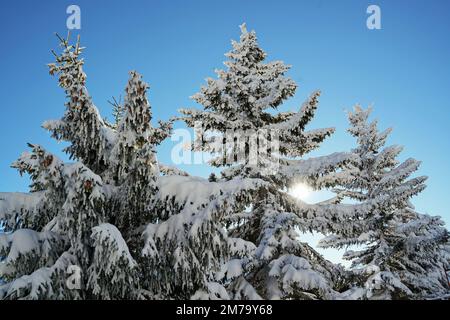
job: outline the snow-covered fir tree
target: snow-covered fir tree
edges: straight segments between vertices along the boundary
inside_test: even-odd
[[[109,177],[115,185],[119,186],[116,191],[116,201],[112,219],[127,236],[135,229],[147,222],[153,221],[157,218],[154,209],[154,204],[158,190],[157,183],[159,172],[154,146],[159,144],[170,134],[171,123],[164,123],[164,129],[151,127],[151,112],[149,103],[146,97],[148,86],[135,71],[132,71],[125,91],[124,110],[123,116],[117,127],[117,138],[109,159]]]
[[[188,126],[197,128],[197,137],[193,144],[193,151],[211,152],[213,157],[209,164],[218,167],[224,167],[220,181],[233,181],[244,178],[257,179],[265,182],[270,186],[264,194],[255,190],[243,209],[222,218],[231,238],[250,243],[249,252],[237,252],[215,277],[227,287],[230,297],[237,299],[331,299],[336,297],[336,288],[342,277],[342,270],[324,259],[312,248],[299,240],[298,230],[311,232],[311,221],[316,208],[291,197],[286,191],[295,181],[307,180],[318,187],[325,184],[333,185],[335,178],[331,173],[348,160],[345,152],[308,160],[296,159],[317,148],[323,140],[334,132],[333,128],[306,131],[306,126],[313,117],[318,105],[319,92],[314,92],[297,112],[272,113],[286,100],[294,95],[297,86],[294,81],[285,75],[290,68],[281,61],[265,62],[266,54],[258,45],[255,31],[248,32],[243,23],[239,42],[232,41],[233,49],[225,55],[229,58],[225,63],[227,70],[217,70],[217,79],[207,78],[207,84],[192,98],[205,109],[182,109],[183,119]],[[215,175],[211,181],[219,179]]]
[[[154,147],[170,134],[171,123],[162,123],[159,129],[150,126],[151,114],[146,95],[147,86],[136,72],[132,72],[126,90],[125,113],[116,131],[104,122],[87,92],[79,42],[71,46],[67,39],[60,39],[63,50],[61,55],[56,54],[56,63],[49,65],[50,73],[58,75],[60,85],[65,91],[69,100],[62,120],[44,122],[44,127],[52,131],[53,138],[70,142],[66,151],[76,163],[65,163],[38,145],[30,145],[33,151],[24,153],[13,165],[21,173],[28,173],[32,181],[30,195],[6,194],[2,200],[2,215],[10,233],[0,235],[0,255],[6,257],[1,266],[0,277],[7,282],[0,287],[0,298],[52,299],[57,298],[94,298],[109,299],[142,298],[141,273],[137,260],[142,256],[137,244],[142,244],[142,234],[132,232],[134,228],[153,221],[153,207],[158,195],[157,180],[159,173]],[[72,289],[66,284],[75,268],[80,269],[77,289]],[[135,250],[130,252],[129,246]]]
[[[352,261],[356,288],[353,297],[373,299],[392,299],[423,298],[448,292],[449,288],[444,272],[446,259],[442,253],[442,247],[448,240],[449,235],[440,218],[417,213],[409,200],[425,189],[426,176],[410,177],[419,168],[420,162],[411,158],[401,162],[396,159],[403,148],[397,145],[385,146],[391,129],[380,132],[377,127],[377,121],[370,122],[368,118],[372,108],[364,109],[357,105],[349,115],[350,126],[348,130],[357,140],[358,146],[351,151],[354,155],[342,171],[340,187],[335,189],[339,200],[348,199],[354,202],[375,201],[378,205],[364,209],[362,207],[354,218],[334,223],[331,229],[335,232],[320,242],[321,247],[347,248],[352,245],[359,245],[360,250],[348,250],[343,257]]]

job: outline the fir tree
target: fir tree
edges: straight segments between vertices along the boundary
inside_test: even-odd
[[[314,208],[292,198],[284,191],[296,180],[321,178],[323,183],[333,184],[333,177],[326,174],[333,171],[347,159],[344,153],[316,159],[314,169],[310,165],[312,161],[291,159],[302,156],[318,147],[323,140],[334,132],[333,128],[305,131],[306,126],[313,116],[318,104],[319,91],[312,94],[299,111],[273,114],[269,110],[274,110],[295,93],[296,85],[293,80],[285,76],[290,67],[279,61],[265,63],[266,54],[258,45],[255,32],[248,32],[244,23],[241,27],[240,42],[232,42],[233,50],[225,55],[230,59],[224,63],[228,70],[217,70],[218,79],[207,78],[207,85],[191,98],[203,106],[204,110],[182,109],[183,119],[190,127],[197,127],[199,123],[201,129],[193,146],[193,150],[211,152],[218,155],[209,162],[216,167],[229,166],[222,173],[222,180],[229,181],[239,178],[260,179],[270,184],[268,192],[261,193],[255,190],[251,202],[245,204],[249,209],[224,217],[231,239],[240,239],[254,244],[254,251],[241,254],[224,265],[220,273],[233,298],[294,298],[300,299],[319,298],[332,298],[335,294],[333,281],[340,277],[340,270],[323,259],[317,259],[320,255],[307,245],[299,241],[296,227],[306,232],[310,226],[302,223],[304,215],[314,212]]]
[[[161,127],[153,128],[150,123],[151,117],[150,106],[146,97],[147,86],[136,72],[132,72],[126,91],[125,112],[117,129],[110,128],[102,119],[87,92],[85,85],[86,76],[82,70],[83,61],[79,42],[73,46],[65,39],[60,39],[64,52],[60,55],[55,54],[57,63],[49,65],[51,74],[58,74],[60,86],[64,88],[69,98],[63,119],[58,121],[47,121],[44,126],[52,131],[52,136],[69,142],[69,147],[65,149],[76,162],[65,163],[38,145],[29,144],[33,151],[24,153],[13,165],[21,173],[29,173],[32,182],[28,196],[13,194],[6,199],[10,202],[6,212],[8,225],[13,233],[0,235],[0,251],[6,258],[0,270],[0,276],[7,282],[0,287],[0,298],[57,299],[89,298],[105,299],[143,298],[141,263],[142,232],[146,224],[156,221],[154,207],[159,200],[157,183],[159,172],[154,147],[170,134],[171,123],[160,122]],[[79,288],[70,288],[67,284],[70,268],[79,268]]]
[[[154,221],[153,205],[158,191],[157,180],[159,173],[154,147],[169,135],[171,130],[171,123],[163,123],[164,129],[151,127],[151,114],[150,105],[146,96],[148,86],[137,72],[132,71],[125,92],[124,113],[117,129],[117,140],[112,150],[109,161],[111,165],[110,170],[110,176],[115,185],[120,186],[117,193],[117,209],[120,213],[115,216],[115,222],[128,237],[131,231],[141,226],[146,222]]]
[[[356,105],[354,112],[349,113],[350,127],[348,131],[357,139],[358,145],[352,152],[354,156],[341,173],[341,187],[334,189],[340,200],[347,198],[357,202],[376,202],[376,206],[361,208],[355,217],[336,222],[332,228],[334,233],[321,241],[321,246],[328,247],[344,248],[350,245],[363,245],[364,249],[356,251],[348,250],[343,258],[352,260],[357,281],[365,290],[359,294],[363,297],[373,299],[398,299],[424,296],[445,292],[445,282],[442,276],[443,261],[439,248],[448,240],[448,234],[439,218],[416,213],[409,199],[425,189],[426,176],[410,177],[418,168],[421,162],[410,158],[401,163],[396,159],[402,150],[400,146],[384,146],[392,129],[379,132],[376,121],[369,122],[370,108],[365,110]]]

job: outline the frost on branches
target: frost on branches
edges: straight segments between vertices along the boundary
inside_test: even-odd
[[[142,256],[143,231],[146,224],[157,220],[158,215],[157,204],[164,207],[164,201],[159,198],[158,187],[159,172],[154,147],[170,134],[171,123],[160,123],[160,128],[154,128],[150,125],[151,115],[146,93],[148,87],[136,72],[132,72],[126,90],[123,118],[115,130],[103,120],[87,92],[79,42],[72,46],[67,39],[61,39],[62,55],[55,54],[57,62],[49,65],[50,74],[56,75],[69,100],[66,104],[66,112],[61,120],[45,122],[44,127],[50,130],[56,139],[67,141],[71,144],[64,150],[77,162],[65,163],[38,145],[29,145],[32,151],[23,153],[13,165],[21,173],[29,174],[32,181],[29,194],[2,194],[0,205],[1,219],[8,233],[1,235],[1,256],[5,257],[2,262],[0,276],[5,283],[0,288],[0,298],[50,299],[85,298],[116,299],[145,297],[146,288],[140,285],[141,270],[138,263]],[[75,289],[68,287],[70,266],[75,266],[81,270],[76,281],[80,286]],[[152,278],[144,275],[151,282]]]
[[[350,115],[350,133],[358,139],[358,147],[350,152],[339,152],[319,157],[306,157],[334,132],[334,128],[307,129],[318,107],[320,91],[313,92],[296,112],[277,112],[277,108],[295,93],[297,86],[286,74],[290,67],[279,61],[265,62],[266,53],[260,48],[254,31],[249,32],[243,24],[239,42],[233,41],[224,70],[217,70],[217,79],[207,79],[207,83],[193,98],[203,109],[182,109],[180,119],[195,130],[196,138],[192,144],[193,150],[212,154],[210,165],[221,169],[221,175],[210,174],[209,179],[192,176],[178,168],[162,164],[157,160],[156,147],[172,134],[172,121],[161,121],[154,127],[148,94],[149,86],[137,71],[131,71],[125,90],[123,104],[114,100],[114,125],[103,119],[87,91],[81,43],[61,38],[61,53],[54,52],[56,62],[49,64],[50,75],[55,75],[67,98],[65,113],[60,120],[46,121],[43,125],[55,139],[69,143],[65,151],[73,162],[66,163],[39,145],[33,144],[11,165],[21,173],[31,177],[30,193],[0,193],[0,299],[403,299],[438,298],[450,294],[444,271],[449,269],[449,236],[441,219],[416,212],[409,199],[425,189],[425,177],[411,177],[420,164],[413,158],[400,163],[395,159],[402,149],[398,146],[384,147],[389,131],[379,133],[375,123],[368,123],[369,111],[357,108]],[[302,239],[302,233],[312,231],[328,234],[320,245],[327,247],[345,248],[351,245],[360,245],[360,251],[347,251],[344,257],[354,262],[350,271],[328,261]],[[322,203],[308,204],[289,195],[287,190],[300,181],[317,190],[332,188],[336,196]]]
[[[449,289],[445,273],[446,258],[443,254],[443,246],[447,243],[449,235],[439,217],[433,217],[415,212],[410,199],[424,190],[426,176],[410,177],[419,168],[420,162],[410,158],[401,163],[396,159],[402,150],[400,146],[385,146],[391,128],[381,132],[377,129],[377,122],[368,120],[371,110],[356,106],[353,112],[349,113],[350,128],[349,133],[357,139],[358,146],[351,152],[355,155],[342,171],[345,178],[335,190],[340,199],[347,198],[357,202],[374,201],[378,205],[359,211],[354,218],[334,223],[331,229],[335,232],[320,242],[322,247],[344,248],[350,245],[359,245],[361,250],[348,250],[343,257],[352,261],[355,283],[365,290],[359,290],[360,297],[372,299],[392,299],[421,298],[443,294]]]
[[[232,42],[233,49],[225,55],[230,59],[224,63],[228,70],[217,70],[217,79],[207,79],[207,85],[191,98],[203,106],[204,110],[182,109],[183,119],[189,126],[194,127],[201,122],[201,131],[193,145],[193,150],[210,152],[216,155],[211,161],[211,165],[219,167],[226,166],[219,181],[233,181],[244,178],[265,181],[270,187],[263,193],[253,190],[251,198],[243,210],[233,212],[222,218],[230,237],[253,243],[244,254],[240,253],[224,264],[216,277],[223,283],[232,298],[241,299],[331,299],[337,296],[337,288],[343,273],[341,269],[325,260],[309,246],[299,240],[298,230],[311,231],[311,220],[318,208],[292,198],[285,190],[295,182],[305,180],[316,186],[333,185],[335,179],[332,173],[348,160],[347,154],[341,153],[314,159],[303,160],[298,158],[317,148],[323,140],[334,132],[333,128],[306,131],[305,127],[312,119],[317,108],[320,92],[314,92],[303,105],[299,111],[274,114],[269,110],[276,110],[285,100],[294,95],[297,85],[285,75],[290,67],[279,61],[265,63],[266,53],[258,46],[255,31],[248,32],[244,23],[241,27],[240,42]],[[222,147],[222,152],[217,152]]]

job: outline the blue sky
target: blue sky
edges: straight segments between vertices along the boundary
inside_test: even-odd
[[[373,116],[379,120],[381,128],[393,126],[394,131],[389,142],[406,146],[401,158],[413,157],[423,161],[419,174],[429,176],[428,189],[413,200],[420,211],[441,216],[450,224],[449,181],[450,140],[448,135],[450,86],[450,2],[446,0],[386,1],[371,0],[315,1],[126,1],[3,1],[0,9],[0,75],[1,108],[0,143],[0,191],[27,191],[28,181],[8,166],[26,149],[26,142],[38,143],[60,155],[63,144],[56,144],[40,126],[44,120],[60,118],[64,111],[65,98],[55,79],[48,75],[46,64],[52,61],[50,50],[58,48],[54,32],[66,35],[66,8],[70,3],[81,6],[82,28],[80,32],[86,60],[85,69],[88,75],[88,88],[102,114],[110,118],[111,109],[107,99],[123,94],[129,70],[137,69],[151,85],[149,96],[155,119],[166,119],[177,114],[177,108],[196,105],[188,96],[197,92],[207,76],[214,76],[213,70],[222,66],[223,54],[230,49],[230,40],[239,38],[238,25],[245,21],[250,29],[255,29],[261,45],[272,59],[282,60],[293,66],[289,74],[299,85],[296,95],[283,106],[283,110],[296,109],[314,89],[322,89],[321,105],[311,128],[334,126],[338,130],[314,155],[348,150],[354,146],[354,140],[346,133],[347,123],[345,112],[356,103],[374,104]],[[379,5],[382,13],[382,30],[366,29],[366,9],[370,3]],[[159,150],[159,159],[170,164],[170,151],[174,142],[168,141]],[[211,170],[202,165],[182,166],[193,174],[206,176]]]

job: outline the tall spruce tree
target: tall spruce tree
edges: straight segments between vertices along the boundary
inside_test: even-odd
[[[146,97],[149,86],[145,83],[137,72],[132,71],[125,90],[124,109],[124,114],[117,127],[117,140],[111,152],[109,174],[110,179],[118,186],[116,197],[115,209],[119,214],[114,215],[115,222],[128,237],[132,231],[146,223],[153,221],[157,218],[154,209],[154,205],[158,191],[157,182],[159,170],[154,147],[162,142],[171,132],[171,122],[164,123],[162,128],[152,128],[151,123],[151,112],[150,105]]]
[[[324,259],[307,244],[299,241],[297,228],[303,231],[311,230],[311,224],[302,223],[307,215],[311,216],[315,208],[293,198],[285,191],[294,181],[304,179],[314,184],[319,176],[322,184],[333,184],[334,175],[327,175],[347,160],[347,155],[342,153],[309,160],[296,160],[292,158],[303,156],[320,145],[323,140],[334,132],[333,128],[305,131],[305,127],[313,117],[318,104],[319,92],[313,93],[298,112],[271,113],[287,99],[293,96],[297,87],[293,80],[285,76],[290,67],[279,61],[265,63],[266,54],[258,45],[255,31],[248,32],[243,23],[239,42],[232,41],[233,50],[225,55],[230,59],[225,62],[226,70],[217,70],[217,79],[207,78],[207,85],[202,87],[200,92],[191,97],[203,106],[204,110],[190,109],[180,110],[187,125],[197,129],[197,137],[193,144],[193,150],[210,152],[214,154],[210,164],[217,167],[229,167],[222,171],[222,181],[232,181],[239,178],[261,179],[270,185],[267,193],[255,192],[250,202],[246,204],[246,209],[224,217],[228,232],[232,238],[254,243],[254,250],[235,257],[225,264],[217,276],[227,287],[232,298],[243,299],[263,298],[267,299],[284,298],[306,299],[315,298],[330,299],[336,296],[334,288],[342,274],[340,269]]]
[[[61,120],[45,122],[44,127],[50,130],[54,138],[70,142],[66,150],[75,163],[65,163],[38,145],[29,145],[33,151],[24,153],[13,165],[21,173],[28,173],[32,181],[29,195],[8,194],[6,217],[11,233],[0,235],[0,254],[6,257],[0,268],[0,277],[7,281],[0,288],[0,298],[54,299],[81,298],[118,299],[144,297],[145,288],[141,287],[141,274],[138,262],[141,257],[139,246],[142,242],[143,225],[154,221],[152,210],[158,196],[157,180],[159,173],[154,147],[170,134],[171,123],[160,122],[161,128],[154,128],[150,125],[151,115],[146,95],[147,86],[136,72],[132,72],[126,91],[126,112],[116,131],[106,124],[93,104],[85,86],[86,76],[83,71],[82,47],[78,43],[70,45],[68,39],[60,38],[63,51],[61,55],[55,54],[57,62],[49,65],[50,74],[58,74],[59,83],[69,98],[64,116]],[[71,272],[75,272],[77,288],[70,288]]]
[[[345,248],[350,245],[359,245],[364,247],[360,250],[348,250],[343,258],[353,261],[356,284],[365,289],[359,291],[360,298],[383,299],[423,298],[432,295],[441,294],[449,289],[443,274],[444,260],[441,249],[448,238],[448,232],[443,226],[443,222],[437,217],[432,217],[415,212],[410,199],[425,189],[426,176],[410,177],[419,168],[420,162],[411,158],[401,162],[396,159],[403,147],[395,145],[385,147],[391,129],[380,132],[377,127],[377,121],[369,122],[370,108],[365,110],[358,106],[349,115],[350,126],[348,130],[357,140],[358,146],[351,152],[355,155],[341,172],[341,186],[335,189],[339,199],[349,199],[356,202],[375,201],[378,205],[359,210],[357,215],[352,218],[337,222],[333,226],[334,233],[321,241],[321,247]]]

